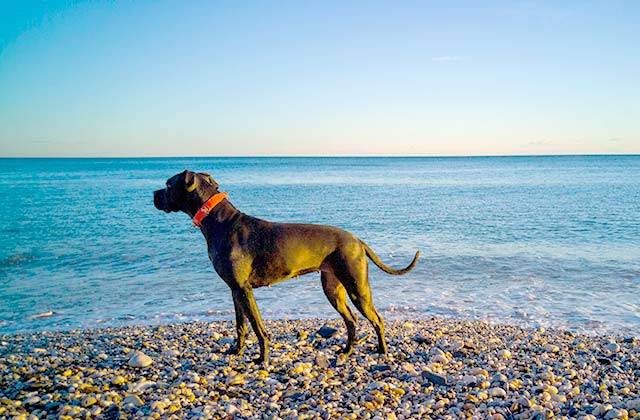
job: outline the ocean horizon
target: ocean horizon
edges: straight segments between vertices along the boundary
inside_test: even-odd
[[[370,279],[374,302],[385,319],[426,318],[433,315],[548,328],[562,328],[587,333],[640,334],[640,155],[552,155],[544,156],[336,157],[16,158],[0,158],[0,334],[110,326],[233,319],[233,306],[229,289],[213,270],[206,254],[204,239],[185,214],[165,214],[153,208],[152,195],[171,176],[185,169],[209,172],[241,212],[271,221],[327,224],[344,228],[368,243],[388,266],[405,267],[417,249],[422,254],[416,270],[403,277],[389,276],[370,263]],[[322,293],[319,274],[311,274],[254,292],[263,317],[274,319],[339,318]]]

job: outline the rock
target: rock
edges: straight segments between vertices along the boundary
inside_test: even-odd
[[[240,385],[245,383],[245,377],[248,375],[244,374],[232,374],[232,373],[227,376],[225,383],[227,385]]]
[[[493,388],[492,387],[489,391],[489,394],[494,397],[498,397],[502,398],[506,397],[507,394],[505,390],[501,388],[497,387]]]
[[[141,352],[136,352],[130,359],[127,364],[132,367],[138,368],[142,368],[150,366],[153,362],[153,359]]]
[[[133,393],[139,393],[144,391],[144,390],[153,386],[157,383],[153,381],[143,380],[142,380],[134,384],[130,384],[129,391]]]
[[[226,409],[225,411],[227,415],[231,418],[234,418],[234,416],[242,414],[241,413],[241,411],[235,406],[231,404],[229,404]]]
[[[315,362],[316,366],[321,367],[319,368],[325,369],[329,368],[330,365],[329,361],[327,357],[324,353],[320,352],[316,354],[315,358]]]
[[[119,375],[112,378],[111,382],[114,385],[122,385],[126,383],[127,381],[123,376],[119,376]]]
[[[559,347],[553,344],[547,344],[543,347],[544,351],[552,353],[557,352],[560,350]]]
[[[430,371],[423,371],[421,374],[423,378],[437,385],[447,385],[447,379],[445,376],[434,373]]]
[[[496,373],[491,380],[492,383],[507,383],[508,379],[504,374]]]
[[[462,380],[463,384],[467,386],[477,386],[478,382],[475,376],[471,375],[465,375]]]
[[[33,405],[38,403],[42,400],[41,399],[39,396],[35,395],[25,399],[22,403],[24,405]]]
[[[180,354],[180,352],[174,349],[167,349],[162,352],[161,355],[162,356],[166,358],[174,358],[179,356]]]
[[[91,396],[86,396],[82,402],[82,405],[85,407],[89,407],[96,403],[97,403],[97,399],[95,397]]]
[[[604,417],[605,420],[620,419],[624,419],[628,418],[628,414],[627,410],[614,408],[607,411]]]
[[[324,325],[317,332],[317,334],[324,338],[328,338],[332,337],[337,334],[338,330],[334,328]]]
[[[429,336],[418,334],[416,334],[413,338],[413,340],[420,344],[429,344],[433,341],[432,340]]]
[[[143,405],[143,401],[136,395],[130,394],[125,397],[123,401],[124,404],[131,404],[136,407],[142,406]]]
[[[499,357],[507,359],[512,357],[510,350],[506,349],[503,349],[499,351],[498,354]]]
[[[434,356],[429,360],[432,362],[443,364],[445,364],[449,363],[449,359],[444,355],[442,354],[438,354]]]
[[[385,385],[385,383],[381,381],[376,381],[369,383],[367,386],[368,389],[383,389]]]
[[[374,372],[387,371],[391,370],[391,366],[390,366],[386,364],[379,364],[371,366],[371,371]]]
[[[527,409],[531,407],[531,403],[530,400],[524,397],[523,397],[516,399],[516,402],[519,406],[523,408],[527,408]]]
[[[611,353],[616,353],[620,351],[620,347],[617,343],[613,342],[610,342],[606,347],[607,351]]]
[[[602,416],[607,412],[612,409],[614,407],[610,404],[599,404],[592,412],[592,414],[596,416]]]

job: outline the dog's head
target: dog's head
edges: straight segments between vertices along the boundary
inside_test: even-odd
[[[208,173],[200,172],[194,172],[186,170],[185,171],[175,175],[166,181],[166,188],[154,191],[154,204],[157,209],[168,213],[182,211],[188,214],[193,215],[202,204],[212,195],[218,192],[218,185],[214,179]]]

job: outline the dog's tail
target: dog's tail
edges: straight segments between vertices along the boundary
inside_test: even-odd
[[[360,240],[361,243],[365,250],[366,254],[376,266],[377,266],[382,270],[390,274],[395,275],[401,275],[405,274],[409,272],[414,268],[417,263],[420,253],[419,251],[416,251],[415,255],[411,263],[406,267],[402,269],[395,269],[391,268],[384,264],[376,254],[364,241]]]

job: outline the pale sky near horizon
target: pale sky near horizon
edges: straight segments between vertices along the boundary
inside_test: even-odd
[[[483,2],[398,2],[344,1],[221,2],[138,1],[134,2],[8,1],[0,2],[0,157],[101,156],[477,155],[640,153],[640,1],[491,1]]]

